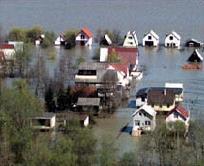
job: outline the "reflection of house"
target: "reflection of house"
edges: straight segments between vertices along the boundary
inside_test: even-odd
[[[63,35],[59,35],[55,41],[54,43],[56,47],[57,46],[64,45],[65,43],[64,36]]]
[[[150,32],[144,35],[143,42],[143,46],[158,46],[159,42],[159,37],[152,29]]]
[[[14,58],[15,52],[14,45],[12,44],[1,44],[0,47],[0,52],[1,50],[4,54],[6,60],[12,60]]]
[[[86,27],[84,27],[76,37],[75,40],[77,45],[86,46],[91,46],[93,41],[93,33]]]
[[[83,97],[79,97],[77,103],[77,108],[82,111],[96,111],[96,112],[100,110],[101,107],[100,98]]]
[[[145,104],[146,105],[144,105],[135,111],[136,112],[132,115],[133,117],[133,125],[132,134],[133,136],[137,136],[138,135],[138,131],[147,131],[154,130],[156,126],[156,113],[152,107]]]
[[[165,47],[174,47],[172,48],[176,47],[179,47],[180,45],[181,38],[180,35],[179,36],[176,32],[172,31],[172,32],[166,35],[165,42]]]
[[[202,43],[195,39],[190,39],[186,41],[185,46],[188,47],[201,47]]]
[[[55,128],[56,122],[56,115],[52,113],[46,113],[48,112],[44,113],[44,115],[40,116],[39,116],[32,118],[31,122],[31,126],[35,129],[46,130],[50,130]]]
[[[136,33],[134,30],[133,32],[129,31],[126,35],[123,43],[123,47],[127,47],[136,48],[138,45],[138,40],[136,34]]]
[[[105,34],[103,38],[100,42],[100,45],[107,46],[113,45],[112,44],[112,42],[108,35],[109,34]]]
[[[154,109],[155,110],[159,112],[168,112],[174,108],[175,106],[175,94],[173,90],[172,89],[162,88],[153,88],[155,89],[151,89],[148,91],[147,98],[147,103],[148,105],[153,107]]]
[[[167,127],[169,122],[174,122],[179,121],[185,123],[185,125],[188,129],[190,118],[190,113],[183,107],[179,105],[179,106],[176,107],[169,112],[166,118]]]
[[[188,59],[187,61],[191,63],[199,63],[203,61],[203,57],[201,55],[196,48],[194,51]]]

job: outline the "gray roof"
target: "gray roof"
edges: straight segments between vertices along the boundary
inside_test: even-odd
[[[100,98],[85,98],[79,97],[77,102],[77,106],[99,106],[100,104]]]
[[[37,116],[32,119],[50,119],[56,116],[54,113],[46,112],[44,112],[41,116]]]
[[[84,62],[80,64],[78,69],[81,70],[99,70],[106,69],[107,64],[105,63],[91,62]]]

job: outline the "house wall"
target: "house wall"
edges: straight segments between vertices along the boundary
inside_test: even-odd
[[[89,124],[89,117],[88,115],[84,121],[84,125],[86,128]]]
[[[180,40],[179,40],[176,38],[171,34],[170,33],[167,37],[166,35],[165,42],[165,47],[179,47],[180,45]],[[173,40],[170,40],[170,37],[173,37]],[[172,45],[176,44],[175,45],[175,46]]]
[[[138,40],[136,34],[135,35],[128,33],[130,34],[127,34],[123,44],[123,47],[133,47],[133,48],[138,46]]]
[[[156,125],[155,118],[152,118],[152,119],[144,115],[143,111],[139,111],[133,118],[133,130],[137,130],[139,127],[145,130],[152,130],[154,129]],[[145,125],[145,121],[150,121],[151,123],[150,127],[149,125]],[[137,125],[135,121],[140,121],[140,126]],[[139,114],[140,112],[141,114],[141,115]]]
[[[143,46],[145,46],[145,42],[148,41],[152,41],[153,42],[153,46],[158,46],[159,42],[160,41],[156,39],[153,35],[149,33],[149,34],[146,35],[143,39]],[[151,36],[151,39],[148,39],[149,36]]]
[[[100,62],[106,62],[108,58],[108,48],[100,48]]]
[[[15,50],[13,49],[0,49],[0,51],[3,51],[5,56],[5,59],[8,60],[13,60],[15,54]]]
[[[185,121],[179,114],[178,117],[176,117],[174,116],[174,112],[170,114],[166,119],[166,123],[180,121],[184,123],[185,123],[186,126],[190,125],[189,124],[189,120],[191,119],[187,118]]]
[[[81,41],[84,41],[85,42],[85,46],[91,46],[93,41],[93,38],[89,38],[85,33],[81,32],[76,36],[75,40],[77,45],[81,45]],[[82,40],[81,36],[84,35],[84,37]]]

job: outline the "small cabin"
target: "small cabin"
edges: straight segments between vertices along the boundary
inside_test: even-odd
[[[203,58],[200,53],[199,53],[197,49],[196,48],[188,59],[187,61],[190,63],[202,63],[203,62]]]
[[[148,31],[148,33],[144,35],[143,42],[143,46],[151,46],[149,47],[154,46],[155,47],[159,45],[159,36],[152,30],[151,29],[149,33]]]
[[[195,39],[190,39],[186,41],[185,46],[188,47],[201,47],[202,45],[202,43]]]
[[[179,105],[177,106],[169,112],[166,118],[167,127],[171,127],[168,124],[168,123],[173,122],[179,121],[184,123],[187,129],[189,126],[190,116],[190,112],[186,110],[183,106]]]
[[[64,45],[65,43],[64,36],[63,35],[59,35],[55,41],[54,40],[54,45],[57,46]]]
[[[47,113],[45,113],[41,116],[39,116],[32,118],[31,122],[31,126],[35,129],[44,130],[51,130],[55,128],[56,124],[56,116],[55,114],[46,112]]]
[[[172,31],[172,32],[166,35],[165,42],[165,47],[177,48],[180,47],[181,39],[180,35],[174,31]]]
[[[8,44],[14,45],[15,52],[16,51],[23,51],[24,47],[24,42],[20,41],[8,41]]]
[[[125,47],[136,48],[138,45],[138,41],[137,36],[135,31],[130,32],[132,31],[128,31],[126,35],[123,43],[123,47]]]
[[[155,129],[156,125],[156,112],[152,107],[145,104],[146,105],[144,105],[135,111],[132,116],[133,118],[133,122],[132,135],[134,136],[137,132],[138,130],[145,131],[151,131]]]
[[[1,44],[0,47],[0,52],[1,50],[4,54],[6,60],[13,60],[14,58],[15,53],[15,49],[13,44]]]
[[[93,40],[93,34],[87,27],[83,27],[85,28],[82,28],[80,32],[78,34],[75,39],[76,44],[82,46],[92,46]]]

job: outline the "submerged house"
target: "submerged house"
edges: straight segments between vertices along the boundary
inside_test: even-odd
[[[150,131],[155,129],[156,125],[156,112],[152,107],[145,104],[146,105],[144,105],[135,111],[132,116],[133,118],[133,122],[132,135],[135,136],[139,135],[142,134],[137,132],[144,131]]]
[[[42,116],[38,116],[31,119],[31,125],[34,129],[45,130],[51,130],[55,128],[56,124],[56,115],[52,113],[45,112]]]
[[[138,45],[138,41],[137,36],[135,31],[130,32],[132,31],[128,31],[126,35],[123,43],[123,47],[125,47],[136,48]]]
[[[195,39],[190,39],[186,41],[185,46],[188,47],[201,47],[203,43],[202,43]]]
[[[177,46],[177,48],[180,47],[181,39],[180,35],[178,34],[174,31],[172,31],[172,32],[166,35],[165,42],[165,47],[167,47],[176,48]]]
[[[186,127],[187,130],[189,126],[190,116],[190,112],[186,110],[183,106],[179,105],[177,106],[169,112],[166,118],[167,127],[171,128],[170,127],[169,123],[170,123],[174,122],[179,121],[184,123]]]
[[[143,41],[142,45],[143,43],[143,46],[154,46],[155,47],[159,45],[159,36],[152,30],[151,29],[149,33],[148,31],[148,33],[144,35]]]
[[[93,34],[87,27],[83,27],[85,28],[82,28],[80,32],[78,34],[75,39],[76,44],[82,46],[92,46],[93,40]]]
[[[77,102],[77,106],[78,110],[82,111],[86,111],[97,112],[101,109],[101,105],[100,98],[96,97],[79,97]]]
[[[176,103],[175,98],[175,94],[173,89],[165,88],[150,88],[152,89],[148,90],[147,97],[147,105],[151,106],[155,111],[160,112],[168,112],[172,110],[175,107]]]
[[[112,45],[112,41],[108,35],[109,34],[105,34],[103,38],[100,42],[100,45],[107,46],[111,46]]]
[[[37,46],[41,45],[45,37],[45,36],[46,35],[42,34],[38,37],[37,38],[35,41],[35,45]]]
[[[15,53],[15,49],[13,44],[1,44],[0,47],[0,51],[4,53],[4,56],[6,60],[13,60]]]
[[[65,44],[65,40],[63,35],[61,33],[61,36],[60,34],[54,42],[54,45],[57,46],[64,45]]]
[[[191,63],[199,63],[203,62],[203,58],[200,53],[199,53],[197,49],[196,48],[188,59],[187,61]]]
[[[23,51],[24,47],[24,42],[20,41],[8,41],[8,44],[14,45],[15,52],[16,51]]]

